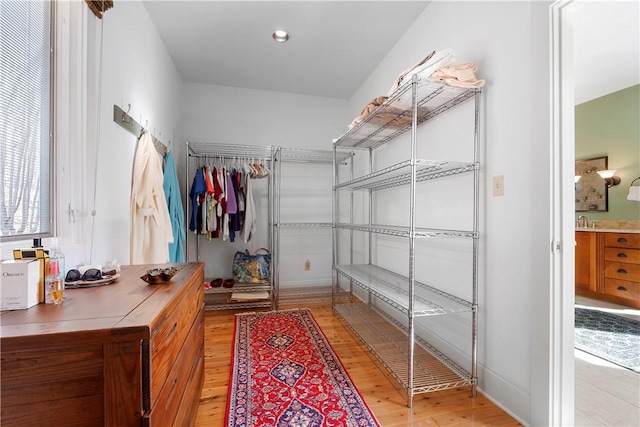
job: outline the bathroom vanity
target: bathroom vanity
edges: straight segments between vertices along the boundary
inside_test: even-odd
[[[576,244],[575,251],[575,294],[636,308],[640,308],[640,229],[599,229],[577,228],[575,235]]]

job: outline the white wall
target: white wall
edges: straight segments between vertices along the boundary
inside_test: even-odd
[[[57,50],[57,110],[56,132],[57,136],[56,189],[54,193],[57,215],[57,232],[63,251],[67,258],[66,269],[85,264],[103,264],[106,260],[116,259],[122,264],[129,264],[131,177],[136,138],[116,124],[113,119],[113,107],[115,103],[125,109],[131,104],[130,114],[165,142],[175,140],[173,132],[180,118],[182,81],[142,3],[138,1],[119,2],[99,20],[89,10],[84,2],[57,2],[58,37]],[[12,257],[10,250],[14,247],[30,247],[32,242],[14,242],[2,246],[2,258]],[[102,79],[101,92],[98,87],[101,48],[102,52]],[[51,239],[43,239],[44,248],[51,247]],[[91,214],[95,196],[95,223]],[[99,102],[99,126],[96,111]],[[94,188],[97,171],[97,184]],[[75,216],[69,214],[70,208]]]
[[[349,109],[352,118],[373,97],[385,94],[398,74],[432,50],[454,48],[457,62],[474,61],[478,66],[478,77],[487,79],[483,96],[481,129],[483,149],[481,164],[482,187],[481,192],[479,298],[479,387],[493,400],[523,422],[535,422],[536,416],[544,419],[546,408],[530,406],[532,390],[529,367],[538,364],[532,358],[533,347],[541,343],[546,348],[545,336],[532,337],[532,318],[543,328],[548,316],[543,317],[548,307],[531,306],[532,292],[548,292],[548,259],[547,188],[548,161],[539,158],[549,151],[541,138],[548,137],[548,123],[543,123],[549,108],[540,93],[547,94],[548,59],[543,56],[547,53],[548,27],[547,20],[548,4],[535,5],[527,2],[432,2],[351,99]],[[435,119],[446,124],[426,124],[420,132],[428,138],[419,149],[426,153],[419,156],[458,156],[460,143],[469,139],[459,129],[470,122],[463,119],[468,112],[455,110]],[[441,328],[439,337],[450,343],[448,351],[456,360],[469,360],[469,355],[461,345],[460,337],[468,333],[463,322],[457,322],[445,336]],[[453,217],[461,216],[456,210],[468,209],[465,195],[444,199],[445,194],[436,193],[436,204],[423,203],[422,207],[429,215],[443,199],[454,207]],[[406,258],[392,258],[401,249],[385,247],[385,242],[378,251],[385,254],[384,260],[394,271],[402,272],[407,266]],[[505,192],[504,197],[492,197],[491,177],[504,174]],[[384,158],[395,158],[398,150],[403,150],[407,159],[406,142],[397,141],[398,148],[385,147]],[[384,202],[387,206],[405,202],[389,194]],[[427,260],[428,247],[417,261],[419,265]],[[443,208],[432,220],[441,221],[446,214]],[[465,248],[449,249],[454,254],[465,254]],[[541,99],[536,112],[531,108],[534,99]],[[429,276],[419,269],[417,278]],[[533,163],[532,158],[540,159],[543,163]],[[531,229],[538,222],[542,228]],[[536,194],[544,196],[536,200]]]
[[[332,146],[331,140],[344,132],[348,123],[346,119],[347,101],[341,99],[191,83],[185,83],[183,88],[182,119],[176,132],[182,142],[186,140],[200,142],[330,150]],[[326,284],[330,276],[325,267],[330,265],[331,247],[328,233],[318,232],[296,234],[284,230],[281,249],[281,284],[285,287],[289,284]],[[261,215],[256,236],[247,244],[239,242],[223,242],[219,239],[208,241],[204,238],[197,239],[192,232],[189,236],[189,261],[196,260],[196,240],[200,242],[200,260],[206,262],[205,277],[231,277],[231,263],[235,251],[248,249],[252,252],[262,247],[268,247],[267,196],[267,180],[254,180],[254,189],[258,191]],[[323,212],[318,217],[330,222],[330,206],[328,212],[325,191],[317,198],[300,199],[300,203],[306,203],[306,210],[316,213]],[[309,178],[304,168],[288,167],[283,185],[283,191],[298,179],[296,186]],[[314,169],[314,173],[331,183],[331,170],[330,166],[323,171]],[[184,176],[184,156],[178,165],[180,178]],[[191,174],[195,173],[196,161],[192,158],[189,166]],[[304,263],[309,258],[312,269],[304,272]],[[294,220],[283,211],[282,220]],[[315,182],[308,192],[319,191]],[[288,201],[284,201],[283,209],[287,208]],[[193,177],[189,176],[189,189]],[[297,221],[310,220],[301,218]]]
[[[87,217],[84,261],[99,264],[114,258],[123,264],[129,264],[131,178],[137,138],[116,124],[113,119],[113,105],[117,104],[126,110],[131,103],[130,115],[165,143],[175,141],[174,130],[180,120],[182,81],[142,3],[136,1],[118,3],[104,15],[104,21],[100,138],[97,168],[96,214],[93,230],[93,254],[90,246],[92,221]],[[94,165],[92,142],[88,141],[89,148],[88,163],[88,181],[92,182]],[[87,190],[90,194],[82,211],[83,216],[90,214],[93,194],[93,189],[90,185]]]

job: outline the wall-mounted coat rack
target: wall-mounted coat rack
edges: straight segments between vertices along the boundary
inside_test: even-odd
[[[133,135],[138,139],[145,130],[145,128],[120,107],[114,104],[113,121]],[[167,151],[167,146],[153,135],[151,136],[155,147],[160,154],[165,155]]]

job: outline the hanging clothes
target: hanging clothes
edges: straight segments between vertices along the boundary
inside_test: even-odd
[[[227,195],[227,212],[229,215],[228,231],[230,243],[235,241],[235,229],[234,225],[236,221],[237,215],[237,191],[234,184],[234,179],[235,169],[233,172],[227,171],[226,175]]]
[[[254,163],[248,163],[242,167],[235,158],[232,163],[214,166],[202,165],[196,170],[190,193],[191,205],[191,213],[190,230],[209,239],[214,238],[220,238],[224,241],[234,242],[237,238],[247,243],[255,233],[258,214],[253,196],[251,183],[252,179],[264,178],[270,174],[269,169],[262,164]]]
[[[134,161],[131,197],[131,221],[130,264],[143,264],[166,263],[169,259],[168,244],[173,242],[173,236],[170,217],[163,188],[163,175],[162,164],[149,133],[145,132],[139,139]]]
[[[165,158],[165,166],[163,186],[170,217],[173,237],[173,242],[168,244],[169,256],[169,262],[175,262],[180,263],[185,262],[184,243],[186,239],[186,234],[184,226],[184,214],[177,175],[172,152],[168,152]]]
[[[256,209],[252,191],[251,177],[247,176],[246,181],[246,193],[244,198],[245,200],[245,217],[242,231],[244,243],[248,243],[251,238],[255,233],[256,229]]]
[[[197,233],[199,229],[198,225],[199,221],[198,218],[201,211],[199,207],[201,195],[206,191],[206,186],[203,171],[200,167],[195,174],[190,192],[190,197],[192,208],[190,220],[190,224],[189,229]]]

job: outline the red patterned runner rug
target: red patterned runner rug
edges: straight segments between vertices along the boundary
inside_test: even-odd
[[[380,426],[356,388],[308,309],[271,312],[240,314],[236,315],[232,360],[225,426],[230,427],[274,426],[281,427],[355,426]]]

